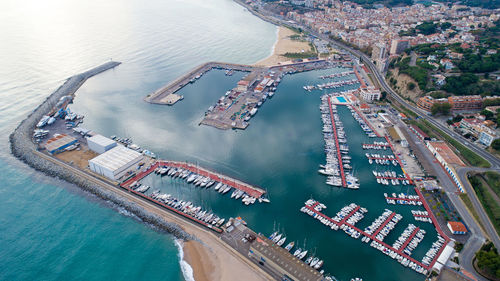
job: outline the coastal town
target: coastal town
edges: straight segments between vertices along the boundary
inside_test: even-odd
[[[142,97],[147,110],[157,110],[154,125],[161,124],[164,113],[193,106],[194,92],[205,94],[203,81],[222,85],[190,120],[186,130],[203,130],[207,140],[221,134],[235,144],[216,143],[235,150],[249,144],[235,137],[246,136],[265,125],[267,135],[280,134],[283,127],[290,142],[295,142],[293,129],[299,124],[285,125],[285,120],[307,108],[308,116],[300,116],[315,139],[314,146],[306,151],[294,148],[311,159],[302,164],[289,152],[284,152],[296,166],[308,170],[307,183],[314,187],[297,187],[287,182],[285,191],[264,176],[279,178],[278,171],[253,172],[250,159],[242,159],[240,165],[226,164],[226,152],[214,163],[199,156],[192,158],[153,149],[140,136],[120,136],[96,129],[86,119],[95,117],[78,112],[78,89],[90,78],[117,68],[122,63],[111,61],[70,78],[27,117],[10,136],[12,154],[33,168],[81,187],[85,191],[117,204],[143,221],[184,241],[195,280],[236,280],[235,271],[244,280],[372,280],[365,270],[359,272],[336,257],[334,248],[341,245],[361,259],[379,259],[395,270],[394,278],[412,280],[496,280],[500,267],[498,261],[500,205],[498,180],[500,176],[500,100],[497,86],[500,68],[497,53],[500,47],[494,39],[484,42],[476,34],[495,33],[500,16],[498,9],[432,2],[390,7],[379,4],[368,6],[357,3],[326,0],[248,1],[236,2],[264,20],[280,25],[271,56],[252,65],[221,62],[204,62]],[[473,73],[465,65],[475,51],[494,66]],[[278,108],[286,108],[287,98],[300,105],[274,123],[265,118],[278,115]],[[481,90],[458,93],[461,83],[465,86],[475,85]],[[415,73],[425,68],[426,78],[420,80]],[[282,145],[273,143],[272,151]]]

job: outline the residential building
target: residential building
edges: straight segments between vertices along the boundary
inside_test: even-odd
[[[479,95],[472,95],[468,96],[452,96],[448,97],[448,101],[452,107],[451,109],[454,111],[469,110],[478,110],[482,108],[483,106],[483,101],[481,96]]]
[[[493,141],[497,138],[496,134],[494,135],[489,133],[485,131],[482,131],[479,135],[479,142],[486,146],[490,146]]]
[[[360,95],[362,99],[368,102],[371,102],[380,100],[381,96],[381,91],[377,89],[376,89],[372,86],[365,88],[360,88]]]
[[[448,102],[448,100],[444,98],[439,99],[435,99],[430,96],[425,96],[420,98],[419,98],[417,102],[417,106],[429,112],[430,112],[433,105],[437,103],[444,103]]]
[[[430,112],[433,105],[437,103],[449,103],[451,106],[451,111],[478,110],[482,108],[483,104],[483,100],[481,96],[477,95],[473,95],[469,96],[451,96],[447,98],[435,99],[430,96],[426,96],[419,98],[417,102],[417,106],[425,110]]]

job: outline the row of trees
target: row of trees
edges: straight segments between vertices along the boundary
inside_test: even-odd
[[[448,103],[436,103],[432,105],[431,110],[431,114],[434,115],[440,114],[444,115],[448,115],[449,114],[451,109],[451,105]]]

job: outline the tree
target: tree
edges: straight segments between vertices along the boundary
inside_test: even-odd
[[[409,83],[408,84],[408,90],[410,90],[410,91],[415,89],[416,86],[415,83],[411,82]]]
[[[480,114],[485,116],[487,120],[492,120],[494,116],[494,113],[488,110],[484,109],[480,112]]]
[[[443,23],[442,23],[440,27],[443,31],[448,29],[453,25],[449,22],[445,22]]]
[[[436,103],[431,107],[431,111],[432,115],[442,114],[443,115],[447,115],[449,114],[451,109],[451,105],[448,103]]]
[[[491,144],[491,147],[496,150],[499,151],[500,151],[500,139],[498,139],[494,140]]]
[[[452,93],[458,95],[464,95],[468,94],[468,86],[475,84],[479,81],[479,78],[475,75],[471,73],[465,73],[458,76],[452,76],[446,77],[446,84],[441,88],[444,90],[450,93]]]
[[[431,22],[425,22],[421,24],[416,26],[415,29],[419,31],[419,33],[426,35],[428,35],[436,33],[436,29],[437,25]]]

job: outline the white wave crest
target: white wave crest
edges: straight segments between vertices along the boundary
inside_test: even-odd
[[[183,276],[186,281],[195,281],[192,268],[184,259],[183,244],[181,240],[177,239],[174,239],[175,243],[179,251],[179,261],[181,269]]]

